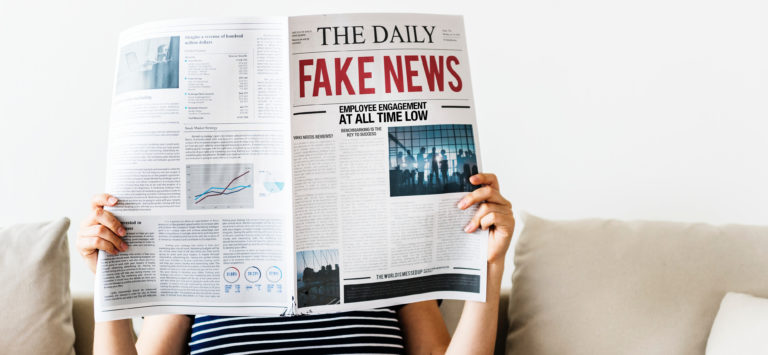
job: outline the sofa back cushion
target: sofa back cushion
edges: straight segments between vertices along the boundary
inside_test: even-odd
[[[573,221],[550,221],[525,214],[522,219],[523,225],[515,252],[512,292],[509,307],[510,330],[507,340],[507,353],[512,355],[563,354],[577,355],[626,354],[704,354],[707,339],[721,300],[728,291],[740,292],[768,298],[768,227],[730,225],[724,226],[662,222],[626,222],[594,219]]]
[[[69,225],[69,219],[63,218],[57,221],[46,223],[20,224],[0,229],[0,299],[3,303],[0,313],[0,354],[74,354],[73,346],[75,337],[72,321],[72,304],[69,288],[70,266],[66,231]]]

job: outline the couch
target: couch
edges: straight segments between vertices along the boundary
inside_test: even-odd
[[[721,301],[727,292],[738,292],[768,298],[768,227],[732,225],[721,226],[653,221],[623,221],[596,219],[569,221],[552,221],[521,213],[515,245],[511,289],[503,289],[499,307],[496,354],[524,355],[555,354],[630,354],[703,354]],[[93,334],[93,302],[91,294],[70,294],[66,289],[66,295],[54,300],[57,311],[47,315],[51,320],[67,322],[74,331],[62,330],[65,347],[73,342],[76,354],[90,354]],[[67,271],[58,275],[62,283],[68,284],[68,259],[50,252],[31,253],[8,263],[30,262],[44,264],[41,260],[51,260],[55,267],[37,272],[54,276],[65,265]],[[42,245],[50,244],[66,252],[66,223],[59,221],[42,227],[48,237],[34,239]],[[462,302],[448,300],[440,306],[449,330],[454,330],[461,312]],[[6,266],[0,273],[4,283],[27,282],[19,277],[8,279]],[[9,229],[0,229],[0,241],[9,246],[5,235]],[[6,257],[0,260],[0,267],[15,255],[6,250]],[[18,297],[15,293],[0,290],[1,297]],[[6,341],[0,331],[0,346]],[[7,327],[4,331],[13,331],[16,327]],[[71,315],[62,308],[71,309]]]

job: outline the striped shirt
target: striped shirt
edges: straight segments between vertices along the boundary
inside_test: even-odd
[[[266,353],[289,354],[404,354],[403,337],[395,309],[385,308],[372,310],[292,317],[241,317],[195,316],[189,342],[190,354],[253,354]]]

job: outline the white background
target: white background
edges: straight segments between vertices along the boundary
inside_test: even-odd
[[[0,225],[70,216],[72,249],[76,230],[87,214],[89,197],[104,187],[107,131],[118,31],[146,21],[180,17],[313,14],[335,12],[376,11],[432,12],[465,15],[469,50],[485,170],[499,174],[503,193],[520,209],[550,218],[610,217],[614,218],[762,224],[768,223],[768,135],[765,122],[768,115],[768,5],[762,0],[651,0],[637,1],[591,0],[574,1],[522,0],[506,2],[455,1],[419,2],[411,0],[363,3],[359,1],[128,1],[0,1]],[[72,287],[75,292],[89,292],[93,278],[73,251]]]

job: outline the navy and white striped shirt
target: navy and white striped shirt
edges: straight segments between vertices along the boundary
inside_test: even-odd
[[[385,308],[371,310],[291,317],[239,317],[195,316],[189,343],[191,354],[252,354],[267,353],[290,354],[347,354],[351,353],[404,354],[404,341],[395,309]]]

